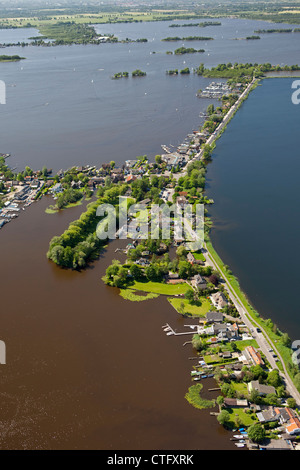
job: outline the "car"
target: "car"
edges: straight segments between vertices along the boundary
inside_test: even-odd
[[[261,333],[261,332],[260,328],[256,328],[257,333]]]

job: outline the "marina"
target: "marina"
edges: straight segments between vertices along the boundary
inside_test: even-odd
[[[204,90],[200,90],[197,94],[197,97],[202,98],[220,99],[223,95],[224,96],[228,95],[231,91],[231,89],[229,85],[225,82],[226,83],[220,82],[212,82],[211,84],[207,86]]]

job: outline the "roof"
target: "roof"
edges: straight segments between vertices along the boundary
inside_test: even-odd
[[[244,353],[246,353],[246,357],[248,360],[248,358],[256,365],[263,365],[264,363],[259,352],[255,350],[256,349],[252,346],[249,346],[245,348]]]
[[[261,384],[260,384],[258,380],[254,381],[251,381],[249,385],[250,385],[251,388],[256,390],[261,394],[267,395],[276,393],[276,391],[274,387],[272,386]]]
[[[206,313],[206,317],[207,321],[211,321],[222,322],[224,318],[224,315],[220,312],[211,311]]]

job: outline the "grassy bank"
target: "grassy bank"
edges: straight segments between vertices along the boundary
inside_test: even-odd
[[[210,300],[206,298],[201,298],[201,305],[197,305],[197,304],[194,305],[189,303],[187,299],[169,298],[168,300],[170,303],[179,313],[184,314],[189,314],[193,316],[200,317],[205,317],[206,313],[211,310],[212,305],[211,304]]]
[[[246,295],[242,290],[239,284],[238,280],[223,262],[214,249],[212,245],[211,241],[207,241],[206,246],[211,257],[219,267],[221,275],[225,276],[228,280],[236,297],[247,312],[247,316],[250,321],[254,320],[267,334],[281,356],[292,380],[297,372],[292,360],[292,351],[289,346],[285,345],[284,342],[285,335],[274,324],[270,319],[263,319],[252,305]],[[278,359],[277,364],[280,370],[283,370],[282,365]]]
[[[188,289],[191,289],[187,283],[173,284],[166,284],[158,282],[141,282],[135,281],[131,288],[133,290],[144,292],[152,293],[169,296],[181,295],[185,294]]]

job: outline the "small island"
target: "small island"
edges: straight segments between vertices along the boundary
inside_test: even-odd
[[[176,36],[174,37],[170,37],[164,38],[160,41],[168,42],[183,41],[206,41],[215,39],[211,37],[196,36],[180,37]]]
[[[20,55],[10,55],[12,56],[6,55],[0,55],[0,62],[14,62],[26,59],[23,57],[18,56]]]
[[[114,79],[127,78],[129,77],[129,73],[126,71],[124,72],[119,72],[114,74],[112,78]]]
[[[146,76],[146,72],[141,71],[140,69],[136,69],[136,70],[132,72],[132,77],[141,77]]]
[[[203,49],[197,50],[193,48],[188,48],[183,47],[176,49],[174,52],[175,55],[181,55],[189,53],[203,53],[206,51]]]

